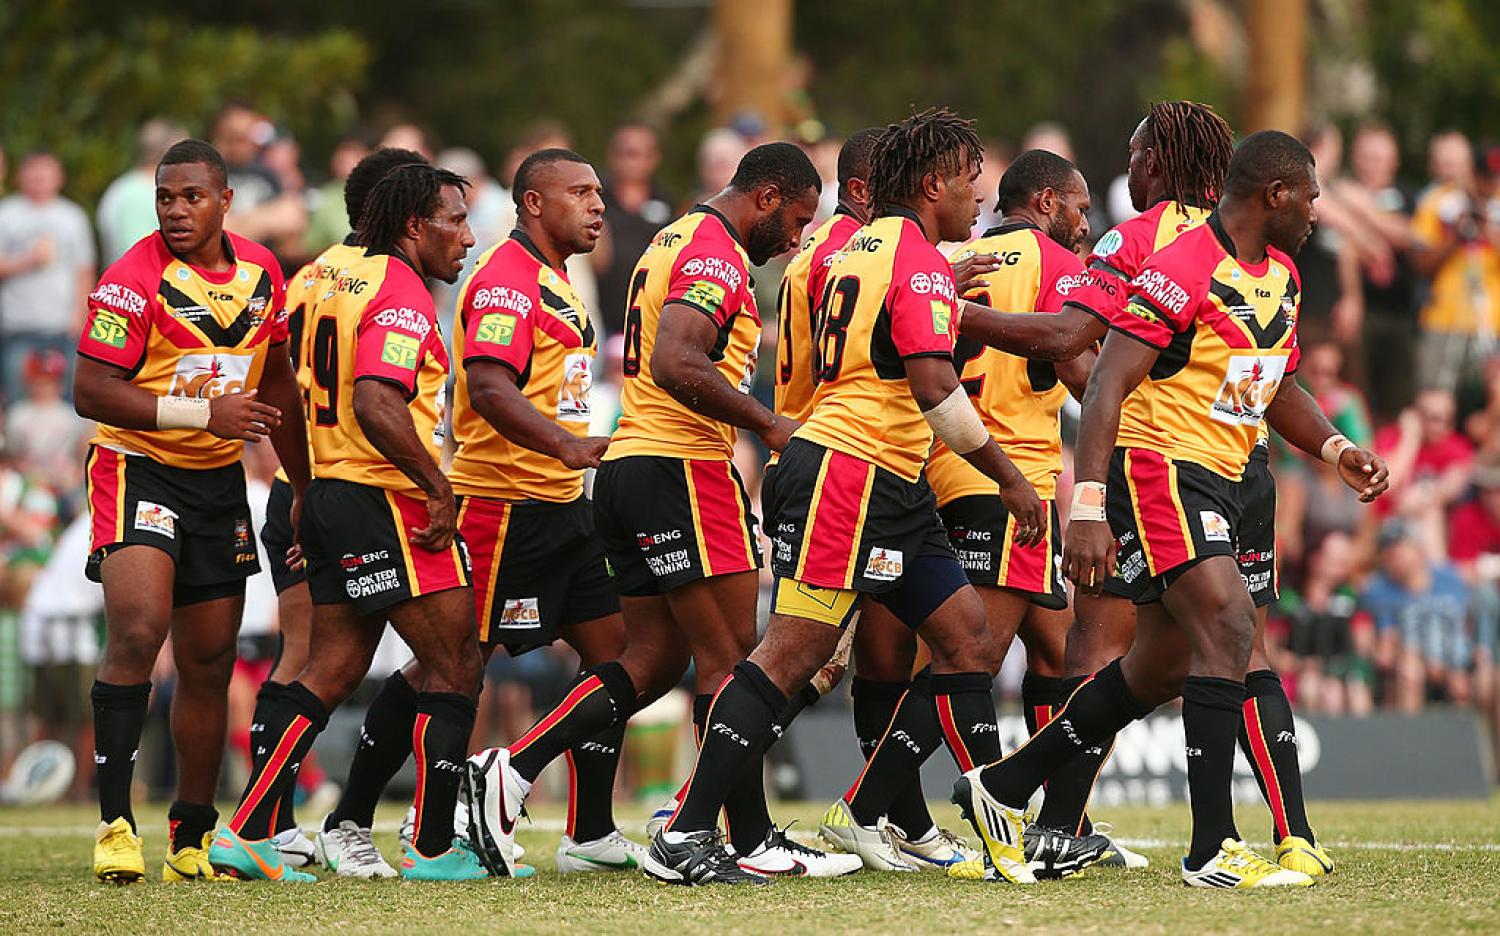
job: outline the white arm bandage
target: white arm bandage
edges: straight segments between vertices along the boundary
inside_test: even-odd
[[[1078,520],[1100,522],[1106,521],[1106,487],[1104,483],[1093,481],[1081,481],[1075,482],[1069,520]]]
[[[968,454],[983,447],[990,439],[982,421],[970,402],[964,389],[960,386],[934,408],[923,413],[937,438],[960,455]]]
[[[1342,451],[1355,445],[1348,438],[1341,434],[1336,433],[1325,440],[1321,448],[1321,457],[1323,461],[1337,467]]]
[[[205,429],[209,425],[211,401],[207,399],[169,396],[159,396],[157,400],[157,429]]]

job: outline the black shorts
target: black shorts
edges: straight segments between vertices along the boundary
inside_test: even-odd
[[[1015,543],[1017,532],[1010,515],[998,495],[973,495],[958,498],[939,508],[938,512],[970,582],[975,586],[1007,588],[1025,594],[1034,604],[1053,611],[1067,608],[1067,594],[1061,570],[1061,547],[1060,522],[1055,502],[1047,502],[1049,522],[1046,538],[1036,545],[1022,546]]]
[[[1103,586],[1107,592],[1144,604],[1156,601],[1175,580],[1203,559],[1215,556],[1238,557],[1236,534],[1241,521],[1238,484],[1193,462],[1176,461],[1154,451],[1137,448],[1117,448],[1111,459],[1106,498],[1106,515],[1117,544],[1117,573]]]
[[[306,566],[294,569],[288,567],[285,560],[287,552],[293,544],[293,533],[290,516],[294,497],[293,488],[288,482],[277,477],[271,484],[266,507],[265,522],[260,533],[260,539],[267,552],[270,572],[275,591],[278,596],[293,586],[306,582],[307,578]]]
[[[467,495],[459,500],[459,531],[470,554],[480,641],[503,645],[512,656],[552,643],[558,638],[558,629],[618,613],[621,603],[595,532],[592,504],[585,496],[568,503],[516,502]]]
[[[168,553],[175,562],[174,605],[181,606],[243,593],[244,580],[259,571],[259,559],[247,500],[244,471],[240,462],[214,469],[187,469],[168,466],[143,455],[126,455],[107,448],[92,445],[87,456],[86,473],[91,525],[91,546],[84,574],[97,583],[104,557],[126,545],[149,545]]]
[[[1238,559],[1241,575],[1257,608],[1269,606],[1279,598],[1279,582],[1275,551],[1276,490],[1274,477],[1269,467],[1268,446],[1257,445],[1252,451],[1238,487],[1242,518],[1238,527]]]
[[[893,591],[900,585],[905,566],[922,556],[957,558],[936,507],[936,498],[924,475],[914,483],[862,459],[795,437],[783,452],[775,471],[763,486],[763,501],[772,538],[772,569],[776,576],[821,588],[876,594]]]
[[[444,590],[469,586],[469,565],[461,536],[441,552],[431,552],[410,543],[410,530],[426,528],[428,521],[425,499],[344,480],[313,479],[304,497],[300,534],[306,560],[310,597],[314,604],[352,603],[360,616],[373,614],[404,601]]]
[[[724,460],[689,460],[656,456],[636,455],[605,461],[597,471],[594,488],[594,514],[600,542],[612,568],[620,596],[655,596],[704,578],[759,569],[762,563],[755,516],[742,482],[732,463]]]

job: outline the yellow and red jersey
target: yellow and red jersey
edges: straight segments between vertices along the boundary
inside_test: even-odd
[[[1060,412],[1067,394],[1050,362],[1030,361],[969,340],[958,341],[954,354],[961,381],[988,431],[1044,500],[1053,500],[1062,466]],[[1087,286],[1087,277],[1079,257],[1027,222],[995,227],[961,249],[954,259],[981,253],[994,255],[1002,266],[981,279],[968,298],[991,308],[1055,315],[1071,296]],[[996,483],[940,441],[935,444],[926,473],[941,506],[964,496],[998,493]]]
[[[774,395],[774,411],[798,422],[805,420],[811,411],[814,390],[813,365],[815,354],[813,346],[817,307],[833,257],[862,225],[855,217],[840,207],[833,216],[823,223],[803,244],[800,250],[787,267],[778,297],[779,317],[779,333]]]
[[[78,354],[127,371],[131,383],[156,395],[210,398],[257,388],[270,347],[287,342],[284,283],[278,263],[265,247],[226,231],[223,242],[231,265],[225,272],[201,270],[174,256],[158,232],[146,236],[106,270],[88,301],[87,317],[78,345]],[[135,430],[100,424],[93,443],[126,453],[145,455],[168,466],[208,470],[234,463],[242,456],[243,441],[221,439],[202,429]]]
[[[918,480],[932,444],[932,432],[910,392],[903,361],[910,357],[933,356],[951,359],[958,325],[956,289],[949,262],[925,237],[920,221],[910,212],[894,209],[854,233],[830,264],[819,303],[814,368],[816,383],[811,414],[795,435],[880,466],[909,481]]]
[[[449,475],[455,493],[505,499],[570,502],[583,494],[583,471],[568,468],[558,460],[515,443],[505,437],[472,407],[466,367],[473,361],[498,361],[517,374],[517,386],[536,409],[577,437],[587,434],[591,410],[589,398],[597,338],[584,306],[564,272],[550,266],[527,235],[519,230],[483,255],[460,293],[453,342],[453,358],[458,361],[453,412],[453,429],[457,445]]]
[[[1152,256],[1129,284],[1127,306],[1111,327],[1162,352],[1136,393],[1141,398],[1122,412],[1117,445],[1153,450],[1169,458],[1195,463],[1237,482],[1261,431],[1264,415],[1282,380],[1297,369],[1300,354],[1295,333],[1300,303],[1300,278],[1289,256],[1271,246],[1260,264],[1242,263],[1216,214],[1186,233]]]
[[[621,418],[604,460],[640,455],[707,460],[732,458],[736,428],[689,410],[654,382],[650,364],[663,307],[668,303],[684,304],[705,314],[718,329],[718,338],[709,356],[721,377],[748,394],[760,339],[761,319],[754,299],[748,257],[728,221],[710,206],[700,204],[657,234],[637,263],[630,284],[624,334],[624,384],[621,395]]]
[[[365,254],[348,264],[307,310],[305,346],[312,374],[308,413],[315,477],[344,480],[399,492],[416,492],[418,487],[368,441],[354,414],[354,390],[357,380],[380,380],[398,387],[407,400],[416,433],[436,463],[443,438],[443,395],[449,359],[437,323],[432,299],[420,274],[402,257],[380,254]]]

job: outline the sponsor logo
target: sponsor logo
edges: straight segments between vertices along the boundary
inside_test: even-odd
[[[690,259],[683,264],[679,272],[683,278],[707,277],[718,281],[732,291],[738,291],[743,283],[743,275],[733,262],[724,258],[710,256]]]
[[[251,539],[249,529],[249,521],[245,518],[240,518],[235,521],[234,531],[235,549],[241,550],[251,547]]]
[[[677,541],[682,538],[682,531],[678,529],[654,533],[637,532],[637,538],[638,546],[643,550],[648,550],[655,546],[670,542]]]
[[[970,730],[970,735],[994,734],[999,735],[999,728],[997,723],[992,722],[979,722],[974,724]]]
[[[532,299],[518,290],[507,286],[499,285],[477,290],[470,297],[471,308],[475,311],[483,311],[489,309],[502,309],[514,312],[525,319],[533,309]]]
[[[724,286],[710,280],[702,279],[694,282],[685,292],[682,297],[684,301],[700,306],[710,312],[717,312],[727,296]]]
[[[368,285],[369,281],[348,275],[347,270],[340,270],[330,286],[330,292],[339,293],[348,293],[354,295],[361,295]],[[327,274],[323,274],[324,278],[328,277],[332,271]]]
[[[488,313],[481,317],[475,336],[475,341],[503,346],[509,346],[513,340],[518,320],[516,316],[502,313]]]
[[[1240,552],[1236,557],[1238,562],[1244,564],[1249,564],[1274,561],[1274,550],[1267,550],[1263,551],[1249,550],[1251,551]]]
[[[993,538],[993,532],[989,530],[960,527],[954,527],[951,531],[951,538],[961,542],[990,542]]]
[[[931,282],[931,277],[925,273],[919,272],[912,275],[909,285],[912,291],[918,294],[925,294],[930,293],[932,289]]]
[[[237,297],[232,293],[219,292],[207,288],[206,293],[211,300],[219,302],[233,302]]]
[[[1123,236],[1118,229],[1111,229],[1094,245],[1093,254],[1098,257],[1107,257],[1118,251],[1123,244]]]
[[[1280,301],[1281,312],[1290,320],[1295,319],[1298,310],[1297,305],[1297,301],[1294,297],[1288,296],[1283,296]]]
[[[959,560],[962,566],[966,571],[987,572],[991,571],[993,567],[993,560],[991,552],[987,550],[975,550],[961,549],[957,551]]]
[[[1155,309],[1139,299],[1132,298],[1125,307],[1126,311],[1145,322],[1152,325],[1164,326],[1165,322]]]
[[[950,335],[950,330],[952,315],[952,307],[947,303],[940,300],[930,300],[930,307],[932,316],[934,333],[938,335]]]
[[[146,501],[139,501],[137,505],[133,525],[135,530],[156,534],[175,540],[175,523],[178,517],[176,513],[162,505]]]
[[[245,308],[246,313],[257,323],[264,320],[263,314],[267,305],[267,299],[264,297],[253,297],[246,303]]]
[[[390,332],[386,334],[381,354],[382,363],[405,370],[416,370],[420,348],[420,342],[415,337],[397,332]]]
[[[430,333],[433,326],[430,318],[417,310],[407,307],[385,309],[375,315],[374,322],[384,328],[396,328],[413,334],[424,340]]]
[[[883,239],[866,235],[862,235],[850,239],[843,252],[875,252],[881,248]]]
[[[891,739],[900,743],[906,747],[915,754],[920,755],[924,752],[921,747],[906,730],[902,729],[891,733]]]
[[[747,353],[744,374],[738,386],[738,390],[743,394],[749,394],[753,385],[754,372],[758,362],[759,347],[751,347]]]
[[[1117,574],[1127,583],[1133,583],[1147,571],[1146,561],[1143,554],[1138,551],[1118,561]]]
[[[914,294],[921,295],[933,294],[947,300],[950,305],[958,300],[956,287],[950,275],[939,272],[919,272],[912,274],[908,282],[908,287]]]
[[[346,593],[352,600],[394,590],[400,587],[399,573],[392,568],[378,570],[346,580]]]
[[[1224,379],[1216,399],[1212,405],[1210,415],[1214,420],[1234,425],[1259,426],[1268,405],[1274,398],[1284,375],[1286,358],[1279,356],[1231,356]]]
[[[1059,726],[1073,744],[1080,748],[1084,746],[1070,718],[1063,718],[1058,721]]]
[[[370,563],[389,560],[389,553],[386,549],[358,555],[346,553],[340,558],[340,566],[346,571],[352,571]]]
[[[1190,295],[1187,290],[1159,270],[1148,269],[1137,276],[1130,284],[1152,299],[1161,309],[1174,316],[1180,316],[1185,309]]]
[[[1271,587],[1272,572],[1267,571],[1241,575],[1247,591],[1254,596]]]
[[[901,577],[903,570],[903,551],[876,547],[872,547],[868,555],[864,574],[866,578],[878,581],[895,581]]]
[[[193,398],[212,399],[227,394],[239,393],[245,390],[253,355],[218,354],[190,354],[180,357],[169,391],[169,395]]]
[[[777,563],[790,563],[794,561],[792,543],[779,537],[777,537],[772,540],[774,558]]]
[[[1204,509],[1200,514],[1200,524],[1205,540],[1211,542],[1229,542],[1231,538],[1230,526],[1226,518],[1214,511]]]
[[[592,356],[585,353],[568,354],[564,360],[563,378],[559,387],[557,405],[557,418],[561,421],[588,423],[590,419],[591,411],[589,395],[592,383],[591,370]]]
[[[657,246],[665,248],[669,248],[674,246],[683,239],[684,235],[675,232],[663,231],[656,236],[652,242],[652,246]]]
[[[1089,285],[1094,278],[1085,273],[1083,274],[1072,274],[1061,276],[1055,281],[1054,288],[1057,295],[1066,296],[1076,289]]]
[[[100,308],[96,313],[89,330],[90,340],[119,349],[124,349],[128,337],[129,320],[122,314]]]
[[[98,305],[105,306],[122,313],[133,315],[140,315],[145,311],[146,300],[142,295],[127,287],[117,283],[102,283],[89,297],[89,301]]]
[[[710,727],[711,731],[724,737],[744,747],[748,748],[750,744],[749,739],[744,737],[732,728],[722,722],[715,721]]]
[[[645,560],[652,575],[658,577],[664,577],[688,570],[691,566],[691,560],[687,549],[670,551],[663,556],[646,556]]]
[[[539,599],[535,597],[506,599],[497,627],[507,629],[535,629],[541,627],[541,617],[539,607]]]

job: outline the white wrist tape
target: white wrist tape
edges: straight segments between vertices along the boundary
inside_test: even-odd
[[[1074,486],[1072,502],[1069,517],[1070,521],[1078,520],[1100,522],[1106,521],[1106,484],[1095,481],[1077,481]]]
[[[1336,433],[1325,440],[1321,448],[1320,456],[1323,461],[1334,466],[1338,464],[1342,451],[1355,445],[1348,438],[1341,434]]]
[[[210,419],[211,400],[205,399],[168,396],[159,396],[157,400],[157,429],[206,429]]]
[[[922,413],[937,438],[958,454],[963,455],[980,449],[991,440],[982,421],[970,402],[964,389],[960,386],[954,389],[951,394],[935,407]]]

